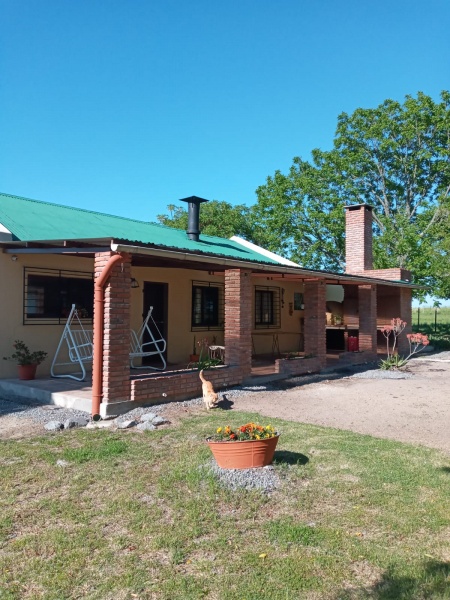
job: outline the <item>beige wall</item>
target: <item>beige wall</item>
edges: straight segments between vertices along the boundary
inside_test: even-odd
[[[84,258],[70,257],[63,257],[55,255],[17,255],[17,260],[13,261],[10,254],[0,253],[0,378],[17,377],[17,368],[13,362],[1,360],[3,356],[10,356],[13,352],[12,343],[17,339],[23,340],[29,347],[31,351],[43,350],[48,352],[48,358],[38,367],[38,375],[48,374],[52,360],[64,327],[63,325],[23,325],[23,291],[24,267],[33,267],[59,269],[65,269],[77,271],[92,272],[93,268],[93,260]]]
[[[60,269],[89,272],[93,272],[93,259],[54,255],[19,255],[16,261],[11,260],[11,255],[0,253],[0,374],[0,378],[17,377],[16,365],[12,362],[1,360],[3,356],[13,353],[12,345],[15,339],[24,340],[31,350],[44,350],[48,352],[48,357],[38,370],[38,376],[49,375],[51,363],[65,325],[23,325],[23,289],[24,267]],[[168,362],[178,364],[188,363],[193,349],[194,334],[197,341],[206,337],[212,344],[214,336],[217,344],[223,345],[223,331],[191,331],[191,310],[192,280],[224,283],[224,278],[220,276],[210,276],[207,272],[145,267],[132,267],[131,274],[139,283],[139,288],[131,290],[132,313],[131,322],[133,329],[138,330],[142,321],[144,281],[168,283]],[[279,343],[281,352],[299,350],[300,320],[304,311],[293,310],[294,292],[303,292],[302,284],[271,282],[254,278],[253,285],[284,288],[284,306],[280,307],[281,313],[281,328],[276,330],[258,330],[258,334],[265,331],[267,335],[254,335],[256,353],[272,353],[273,331],[279,334]]]

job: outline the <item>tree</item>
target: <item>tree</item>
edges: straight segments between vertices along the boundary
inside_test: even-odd
[[[206,235],[217,236],[228,238],[234,235],[239,235],[249,240],[251,236],[251,227],[249,219],[250,208],[244,205],[239,205],[233,206],[227,202],[214,200],[207,203],[203,203],[200,208],[200,231]],[[180,229],[187,230],[188,224],[188,214],[186,209],[172,205],[168,205],[167,208],[170,214],[166,215],[162,214],[157,216],[158,221],[162,224]]]
[[[340,114],[332,151],[313,150],[311,163],[296,157],[287,176],[278,171],[257,189],[258,203],[251,209],[254,231],[261,244],[294,260],[306,267],[343,270],[345,261],[344,205],[367,203],[374,207],[374,268],[402,267],[413,270],[415,282],[430,286],[433,295],[447,298],[450,292],[448,280],[449,271],[450,159],[450,92],[444,91],[438,104],[420,91],[416,98],[407,95],[403,104],[388,99],[375,109],[357,109],[352,115]]]

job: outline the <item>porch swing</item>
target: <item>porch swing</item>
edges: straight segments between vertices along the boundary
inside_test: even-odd
[[[84,328],[75,304],[73,304],[53,359],[50,371],[52,378],[68,378],[83,382],[87,374],[85,364],[91,363],[93,359],[93,331]],[[166,341],[161,334],[152,316],[153,307],[150,307],[146,318],[137,332],[131,329],[130,334],[130,367],[134,369],[144,369],[163,370],[167,367],[164,355],[166,348]],[[135,360],[159,354],[163,367],[157,367],[146,365],[138,366],[134,364]],[[57,373],[56,368],[78,365],[80,370],[69,373]],[[150,323],[157,333],[157,337],[154,336]]]

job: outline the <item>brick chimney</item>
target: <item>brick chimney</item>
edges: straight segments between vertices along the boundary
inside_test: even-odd
[[[346,216],[345,250],[346,264],[346,273],[351,274],[357,274],[372,270],[373,266],[372,245],[372,206],[366,204],[345,206]]]

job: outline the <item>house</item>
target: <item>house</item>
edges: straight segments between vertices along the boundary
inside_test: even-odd
[[[191,369],[171,369],[171,365],[187,365],[195,342],[205,338],[225,348],[225,366],[211,372],[210,378],[219,389],[241,383],[250,377],[253,355],[275,354],[274,371],[286,376],[321,370],[325,366],[327,351],[335,349],[352,362],[375,360],[382,326],[398,315],[411,324],[411,292],[413,288],[410,273],[402,269],[372,270],[372,206],[360,205],[346,207],[346,273],[338,273],[307,269],[237,238],[229,240],[200,234],[198,224],[200,206],[205,200],[195,197],[185,199],[189,207],[189,226],[187,232],[159,225],[0,193],[0,305],[0,357],[10,354],[13,341],[22,338],[31,348],[47,350],[50,359],[39,367],[40,377],[49,377],[51,360],[60,340],[71,305],[76,305],[84,323],[93,330],[92,415],[119,414],[137,405],[192,397],[200,393],[198,374]],[[130,371],[129,352],[130,329],[137,330],[150,306],[167,344],[165,353],[169,367],[163,372]],[[16,377],[15,365],[0,360],[0,380]],[[292,361],[283,359],[282,352],[302,351],[307,359]],[[359,353],[344,352],[359,348]]]

